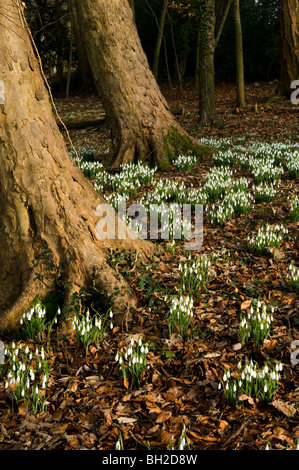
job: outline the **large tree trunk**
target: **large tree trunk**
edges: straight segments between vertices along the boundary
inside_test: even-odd
[[[150,68],[145,54],[142,48],[129,3],[122,0],[115,0],[111,2],[100,0],[75,0],[82,33],[94,79],[95,85],[99,92],[111,129],[112,147],[107,165],[112,168],[117,168],[123,163],[133,162],[139,160],[148,161],[162,167],[169,165],[168,158],[165,154],[165,137],[171,128],[175,127],[181,134],[185,133],[173,117]]]
[[[31,301],[38,295],[43,296],[55,286],[55,269],[62,265],[62,280],[76,290],[86,286],[94,279],[97,287],[104,292],[116,294],[114,298],[114,312],[118,321],[136,304],[136,300],[125,281],[108,264],[105,258],[107,250],[116,247],[150,253],[153,245],[143,239],[132,240],[128,237],[124,240],[97,240],[95,229],[97,222],[96,207],[104,201],[94,190],[92,184],[88,181],[69,155],[66,145],[56,123],[48,93],[41,75],[39,64],[33,52],[28,29],[24,17],[22,3],[18,0],[6,0],[5,6],[0,5],[0,78],[5,88],[5,103],[0,105],[0,274],[0,330],[9,329],[18,325],[20,317],[28,308]],[[40,260],[32,272],[33,260]],[[70,325],[65,317],[63,325]]]
[[[291,92],[291,83],[294,81],[299,79],[299,4],[298,0],[279,0],[280,29],[281,43],[281,76],[278,91],[283,95],[289,97]]]

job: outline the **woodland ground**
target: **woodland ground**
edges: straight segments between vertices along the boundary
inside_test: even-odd
[[[194,305],[194,318],[197,334],[184,342],[177,335],[169,339],[167,318],[169,309],[164,300],[165,294],[175,291],[178,281],[178,264],[187,256],[179,243],[172,255],[167,242],[157,243],[156,258],[148,262],[146,267],[116,253],[111,254],[111,264],[126,276],[138,298],[138,308],[129,327],[128,334],[142,335],[149,343],[148,368],[139,390],[126,387],[115,359],[116,352],[126,338],[119,328],[107,332],[98,349],[92,345],[87,356],[75,339],[64,340],[53,334],[50,346],[45,342],[45,350],[52,367],[47,392],[48,409],[36,415],[26,413],[21,405],[18,410],[12,403],[11,395],[0,381],[0,450],[17,449],[76,450],[80,449],[113,450],[121,432],[125,450],[166,449],[174,435],[175,447],[184,425],[193,450],[263,450],[268,442],[273,448],[282,450],[292,447],[299,437],[299,385],[298,366],[290,362],[291,342],[298,339],[299,297],[289,289],[286,274],[291,259],[298,263],[298,223],[288,222],[289,237],[274,257],[253,255],[247,250],[246,240],[257,224],[285,222],[288,209],[287,196],[298,193],[298,180],[291,180],[286,173],[282,178],[278,197],[273,202],[255,205],[252,211],[226,223],[224,228],[212,227],[205,218],[202,254],[218,252],[220,257],[207,291],[203,290]],[[161,87],[172,109],[183,107],[183,113],[177,117],[183,126],[199,138],[205,137],[232,138],[237,144],[240,138],[245,138],[246,143],[253,141],[280,142],[289,141],[299,144],[298,125],[299,109],[289,102],[276,99],[266,104],[266,99],[274,94],[275,84],[253,83],[247,85],[247,107],[239,113],[234,109],[235,91],[231,84],[217,84],[217,108],[225,123],[225,128],[200,130],[196,127],[198,103],[197,94],[187,82],[182,93],[178,86],[172,90],[167,83]],[[239,359],[254,358],[260,363],[267,359],[280,360],[284,366],[274,401],[265,406],[247,397],[236,409],[229,407],[222,392],[217,389],[226,367],[236,370]],[[261,347],[240,347],[238,315],[251,297],[277,305],[274,322],[270,337]],[[55,100],[61,117],[65,121],[95,119],[104,112],[97,96]],[[102,151],[109,145],[109,133],[105,126],[69,131],[75,147],[89,145]],[[155,174],[156,179],[165,177],[178,180],[192,181],[195,185],[202,180],[202,173],[214,165],[211,158],[201,163],[189,173],[181,174],[175,169],[166,174]],[[23,338],[22,343],[34,348],[35,344]]]

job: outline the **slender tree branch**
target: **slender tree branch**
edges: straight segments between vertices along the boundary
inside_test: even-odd
[[[231,6],[233,2],[233,0],[228,0],[228,2],[222,18],[222,20],[217,33],[216,38],[215,36],[214,47],[216,48],[218,44],[224,27],[229,11]]]

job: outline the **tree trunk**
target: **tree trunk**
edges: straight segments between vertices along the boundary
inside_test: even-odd
[[[153,62],[152,71],[156,80],[157,80],[158,76],[158,69],[160,54],[161,46],[163,37],[165,21],[167,10],[168,4],[168,0],[163,0],[163,5],[162,3],[160,18],[158,27],[158,31],[157,35],[155,48]]]
[[[195,69],[195,91],[199,92],[199,76],[200,58],[200,31],[199,29],[197,33],[196,48]]]
[[[236,71],[237,93],[237,107],[240,108],[245,106],[245,90],[244,75],[243,52],[243,48],[242,29],[240,13],[240,0],[234,0],[234,13],[235,35],[236,59]]]
[[[0,6],[1,23],[0,28],[0,78],[5,88],[5,103],[0,105],[0,208],[1,212],[0,227],[0,330],[6,330],[18,326],[20,317],[28,308],[31,301],[38,295],[42,297],[55,288],[56,272],[61,266],[62,281],[77,291],[82,287],[88,287],[93,279],[96,286],[106,294],[115,294],[113,307],[118,323],[136,304],[136,300],[125,280],[112,269],[106,260],[107,250],[112,248],[131,249],[150,254],[153,246],[145,240],[130,240],[130,230],[125,240],[97,239],[95,228],[97,223],[96,208],[105,200],[97,194],[91,184],[72,160],[56,123],[48,93],[43,80],[38,61],[33,51],[23,11],[23,5],[20,0],[6,0],[5,6]],[[71,324],[65,315],[62,324],[66,327]],[[65,306],[69,305],[69,296],[65,295]],[[32,270],[34,260],[39,260],[38,265]],[[118,227],[123,227],[122,223],[117,219]]]
[[[233,0],[228,0],[221,20],[217,34],[215,36],[216,14],[216,0],[202,0],[200,7],[200,14],[199,33],[200,37],[199,62],[199,126],[211,126],[215,125],[221,127],[223,126],[223,121],[219,119],[216,111],[215,90],[215,79],[214,58],[215,50],[219,42],[231,5]]]
[[[108,168],[119,168],[120,164],[140,160],[149,162],[164,168],[169,166],[169,154],[165,152],[165,138],[169,133],[169,129],[176,128],[181,135],[187,135],[173,117],[150,68],[145,54],[142,48],[129,3],[122,0],[115,0],[111,2],[100,0],[75,0],[82,34],[86,47],[96,87],[99,92],[111,131],[112,145],[109,158],[106,164]]]
[[[281,43],[281,76],[278,91],[283,95],[289,97],[291,92],[291,83],[294,81],[299,79],[299,4],[298,0],[279,0],[280,29]]]
[[[90,66],[88,60],[87,53],[84,44],[82,40],[81,33],[79,26],[74,0],[69,0],[70,10],[72,17],[73,26],[75,39],[77,56],[79,69],[81,75],[82,81],[82,85],[85,93],[86,93],[93,88],[93,80],[91,71]]]
[[[214,63],[215,41],[215,23],[216,19],[215,14],[215,0],[204,0],[201,7],[200,30],[200,50],[199,73],[199,81],[200,85],[199,92],[199,124],[202,126],[209,126],[217,124],[218,120],[216,108],[215,95],[215,76]]]

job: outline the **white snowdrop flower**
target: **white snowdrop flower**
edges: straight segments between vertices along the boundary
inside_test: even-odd
[[[130,343],[133,347],[134,343],[134,339],[132,337]]]
[[[221,390],[222,386],[220,382],[218,385],[218,390]]]
[[[111,310],[109,314],[110,318],[113,318],[113,311]]]
[[[268,443],[265,448],[265,450],[270,450]]]
[[[141,338],[139,338],[138,344],[141,348],[142,345],[142,341]]]
[[[264,386],[264,392],[267,393],[268,389],[266,383]]]
[[[115,448],[116,450],[120,450],[121,446],[119,441],[117,441],[116,444]]]
[[[142,366],[143,361],[142,357],[140,357],[139,362]]]
[[[236,384],[234,384],[233,389],[234,392],[238,391],[237,390]]]

